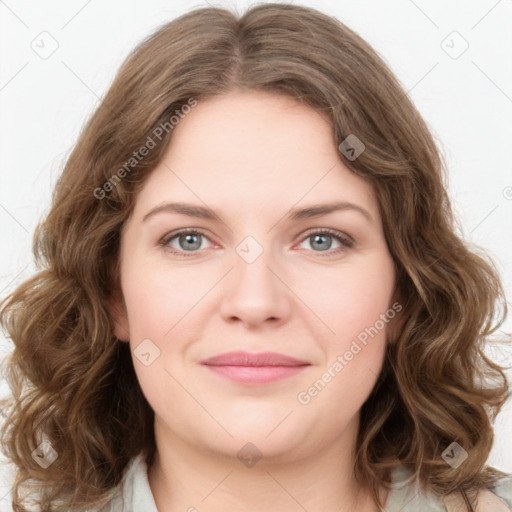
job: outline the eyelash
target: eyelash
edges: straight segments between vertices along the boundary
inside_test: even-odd
[[[339,247],[333,250],[321,251],[312,251],[318,253],[320,257],[327,257],[332,256],[351,248],[354,246],[354,241],[347,236],[328,228],[320,228],[308,232],[301,240],[301,243],[314,235],[319,234],[329,235],[341,243],[343,247]],[[203,231],[198,229],[186,229],[166,234],[159,242],[159,245],[173,254],[183,257],[192,257],[197,255],[201,250],[191,251],[185,251],[169,248],[168,244],[174,239],[182,235],[187,235],[189,234],[200,235],[210,240]],[[322,255],[322,251],[327,254]]]

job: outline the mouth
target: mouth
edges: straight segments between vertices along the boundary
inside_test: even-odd
[[[227,352],[202,361],[200,363],[219,376],[238,382],[248,384],[264,384],[284,379],[296,375],[311,365],[306,361],[295,358],[282,354],[271,352],[254,353],[242,352]]]

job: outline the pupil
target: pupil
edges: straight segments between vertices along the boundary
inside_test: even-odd
[[[321,250],[325,250],[329,249],[332,243],[332,241],[329,242],[327,247],[320,245],[321,246],[317,246],[323,242],[325,243],[326,239],[330,239],[329,235],[325,235],[319,234],[321,235],[314,235],[313,238],[313,242],[312,246],[317,248]]]
[[[199,235],[195,234],[187,234],[181,236],[180,239],[180,244],[183,249],[188,250],[196,249],[200,248],[201,243],[199,240]],[[183,241],[185,241],[185,247],[181,242]],[[195,243],[194,241],[195,238]],[[186,245],[189,244],[188,246]]]
[[[199,249],[201,244],[199,240],[200,235],[194,234],[187,234],[180,237],[180,244],[184,250],[188,250]],[[313,240],[312,246],[317,249],[321,250],[327,250],[331,247],[332,241],[328,235],[323,235],[321,234],[312,236]],[[185,241],[185,247],[183,247],[182,241]],[[326,247],[326,241],[329,242]]]

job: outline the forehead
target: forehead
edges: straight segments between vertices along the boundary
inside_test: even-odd
[[[289,208],[298,202],[313,203],[343,200],[358,203],[378,219],[378,209],[371,185],[349,170],[344,164],[333,136],[333,130],[327,118],[313,109],[285,96],[259,92],[237,92],[201,101],[182,118],[173,130],[170,144],[160,163],[150,175],[137,199],[136,209],[139,213],[162,202],[175,200],[206,204],[217,210],[226,210],[232,207],[242,207],[246,211],[261,212],[263,205],[267,210]]]

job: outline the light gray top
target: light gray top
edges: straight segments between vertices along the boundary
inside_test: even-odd
[[[141,453],[130,462],[119,488],[120,494],[98,512],[158,512],[149,484],[147,466]],[[406,468],[399,468],[392,473],[393,488],[389,491],[386,505],[382,512],[448,512],[442,500],[432,493],[426,494],[420,492],[417,482],[407,481],[411,474]],[[512,511],[512,475],[508,475],[500,480],[493,492],[508,506],[508,510]]]

